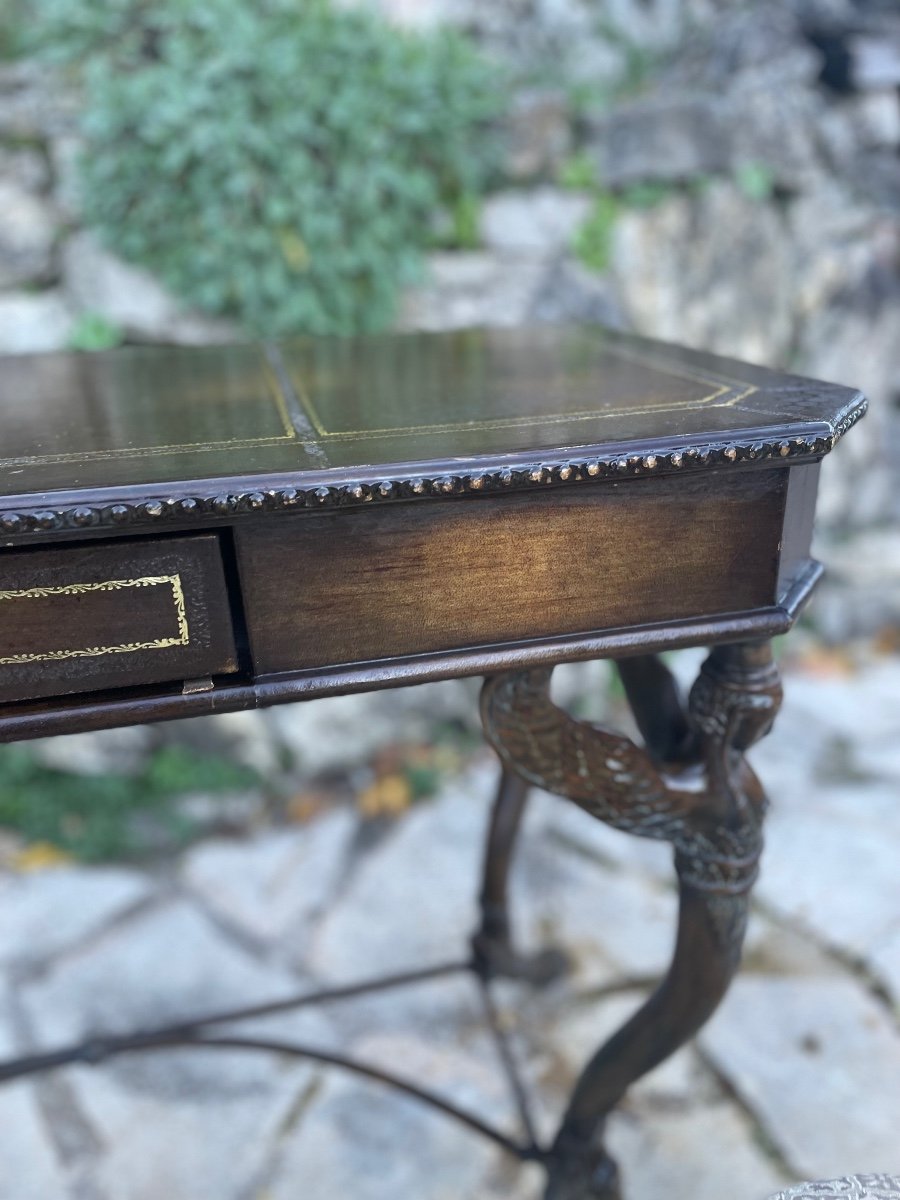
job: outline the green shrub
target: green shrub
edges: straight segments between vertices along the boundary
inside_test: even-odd
[[[0,0],[0,62],[17,58],[25,50],[27,43],[26,31],[28,24],[25,0]]]
[[[748,199],[762,202],[767,201],[771,198],[775,190],[775,177],[771,169],[767,164],[759,162],[744,162],[736,167],[734,174],[735,180],[738,187]]]
[[[595,194],[592,208],[585,221],[574,237],[573,250],[577,258],[589,268],[599,273],[605,272],[610,265],[613,229],[620,212],[620,204],[615,194],[609,191],[598,189]]]
[[[257,775],[247,768],[175,746],[160,748],[135,777],[108,772],[97,776],[82,776],[42,765],[27,746],[0,746],[0,826],[16,830],[29,842],[48,843],[85,862],[140,856],[155,845],[182,845],[203,831],[200,823],[191,817],[180,802],[189,793],[217,793],[247,789],[258,785]]]
[[[67,340],[67,347],[74,350],[93,351],[111,349],[121,344],[124,339],[123,331],[100,314],[85,313],[77,321]]]
[[[208,311],[233,315],[260,334],[345,332],[375,328],[391,319],[399,286],[415,276],[437,212],[470,212],[491,170],[493,144],[487,130],[501,102],[495,74],[459,36],[443,30],[427,36],[401,32],[365,11],[337,11],[317,0],[38,0],[40,37],[49,56],[75,63],[85,83],[83,190],[85,216],[113,251],[152,270],[185,300]]]
[[[571,190],[593,190],[597,185],[597,165],[594,157],[588,152],[583,150],[568,157],[561,163],[557,175],[557,180],[561,187]]]

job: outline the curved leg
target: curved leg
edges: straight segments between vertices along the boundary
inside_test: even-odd
[[[623,1097],[631,1083],[667,1058],[702,1027],[724,996],[738,964],[746,922],[747,894],[715,898],[682,881],[681,885],[678,933],[673,959],[665,979],[642,1008],[595,1054],[583,1071],[575,1087],[551,1151],[550,1180],[546,1200],[613,1200],[619,1196],[617,1168],[601,1146],[605,1119]]]
[[[672,841],[680,887],[679,929],[673,960],[666,977],[644,1006],[598,1051],[578,1080],[549,1156],[547,1200],[611,1200],[618,1195],[617,1169],[601,1144],[606,1118],[633,1081],[662,1061],[700,1028],[721,1000],[738,965],[746,921],[749,891],[756,875],[766,797],[742,753],[770,729],[782,694],[768,643],[749,643],[713,649],[692,689],[688,717],[683,719],[671,677],[661,663],[624,667],[623,675],[639,724],[652,745],[643,751],[625,737],[578,722],[554,707],[549,697],[549,671],[533,671],[491,679],[485,686],[482,711],[487,734],[506,763],[529,780],[569,798],[601,820],[638,835]],[[660,711],[651,705],[649,681],[662,692]]]
[[[619,660],[616,665],[632,710],[646,747],[657,761],[671,763],[688,761],[695,756],[695,739],[681,701],[676,681],[667,667],[657,656],[648,655]]]
[[[499,976],[525,979],[542,985],[565,972],[568,963],[563,953],[550,949],[529,957],[518,953],[512,943],[508,898],[508,883],[513,854],[527,800],[529,785],[522,777],[504,766],[492,810],[486,845],[480,898],[480,926],[471,940],[475,967],[484,978]]]

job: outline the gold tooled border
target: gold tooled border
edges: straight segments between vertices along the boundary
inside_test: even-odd
[[[171,585],[179,633],[177,637],[161,638],[145,642],[49,651],[41,654],[22,654],[0,657],[0,665],[20,665],[29,663],[54,661],[190,645],[190,640],[181,575],[176,574],[89,583],[77,583],[53,587],[38,587],[16,590],[0,590],[0,600],[39,598],[61,595],[76,595],[97,591],[116,591],[131,587]]]
[[[603,420],[625,416],[641,416],[663,411],[686,410],[702,407],[733,407],[743,399],[759,390],[758,386],[714,372],[695,373],[660,353],[640,352],[616,345],[604,347],[607,353],[662,375],[666,374],[713,388],[710,392],[678,402],[646,402],[633,406],[616,406],[603,410],[595,408],[558,413],[549,413],[428,425],[333,431],[328,429],[303,383],[298,370],[289,368],[290,379],[299,400],[318,437],[322,440],[372,440],[388,436],[394,438],[467,431],[485,431]]]
[[[134,447],[120,447],[102,450],[91,450],[42,455],[25,455],[0,459],[0,466],[41,465],[75,463],[123,458],[140,458],[181,453],[203,453],[212,451],[235,450],[259,447],[273,444],[297,441],[298,435],[291,416],[286,399],[269,365],[265,362],[261,368],[269,396],[273,401],[283,433],[275,435],[245,438],[236,438],[213,441]]]

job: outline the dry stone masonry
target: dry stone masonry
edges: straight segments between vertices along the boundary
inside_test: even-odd
[[[895,502],[886,466],[888,449],[900,443],[900,18],[889,0],[803,0],[720,6],[707,0],[615,0],[599,9],[585,0],[416,0],[367,0],[388,19],[414,28],[448,22],[467,33],[500,62],[513,82],[504,132],[504,177],[481,209],[476,248],[433,255],[423,283],[406,295],[397,319],[403,329],[581,320],[619,324],[640,332],[859,385],[872,396],[871,418],[843,456],[826,465],[823,524],[837,531],[886,521]],[[130,341],[216,342],[241,335],[231,323],[189,311],[148,273],[109,254],[90,230],[78,200],[79,102],[77,94],[43,64],[25,60],[0,66],[0,353],[43,351],[68,346],[95,319]]]

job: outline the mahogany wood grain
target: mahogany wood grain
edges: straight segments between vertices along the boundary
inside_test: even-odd
[[[530,783],[565,796],[613,828],[672,843],[681,896],[674,960],[660,987],[582,1071],[552,1145],[538,1145],[520,1082],[510,1071],[528,1141],[522,1146],[442,1099],[416,1089],[416,1095],[548,1170],[547,1200],[620,1200],[616,1167],[602,1143],[606,1117],[632,1083],[696,1032],[722,998],[738,962],[761,845],[765,796],[743,753],[770,729],[782,692],[766,636],[787,631],[821,571],[809,557],[818,463],[866,409],[857,392],[595,329],[541,329],[183,349],[128,349],[88,358],[70,354],[18,358],[0,369],[0,740],[261,706],[289,700],[478,673],[488,676],[481,698],[484,730],[508,769],[493,827],[473,959],[504,1061],[512,1069],[487,986],[497,973],[546,980],[559,964],[553,954],[524,962],[510,939],[505,900],[509,853]],[[562,660],[640,655],[620,672],[647,747],[558,710],[550,698],[551,669]],[[172,1029],[86,1042],[0,1064],[0,1076],[13,1078],[67,1062],[98,1062],[112,1052],[208,1041],[203,1029],[222,1013]],[[714,644],[683,709],[674,680],[649,654],[666,646]],[[286,1047],[245,1037],[242,1048]]]
[[[261,523],[237,529],[237,552],[254,665],[258,674],[423,653],[751,609],[774,603],[787,471],[741,472],[716,481],[714,489],[700,480],[639,480],[585,492],[549,492],[446,505],[417,505]]]
[[[703,646],[780,636],[790,630],[822,574],[821,564],[810,561],[777,604],[744,612],[622,628],[587,634],[559,636],[433,654],[405,656],[308,671],[296,671],[250,679],[217,678],[213,690],[183,693],[181,688],[168,685],[0,705],[0,742],[210,714],[246,710],[319,698],[519,669],[601,658],[619,658],[693,646]]]
[[[596,328],[543,328],[290,341],[205,348],[133,347],[87,356],[70,353],[7,358],[0,365],[0,593],[0,738],[247,707],[354,689],[776,632],[786,629],[817,574],[809,553],[817,464],[866,409],[857,391]],[[187,642],[176,615],[176,575],[184,593]],[[212,676],[211,691],[185,694],[183,683]]]

